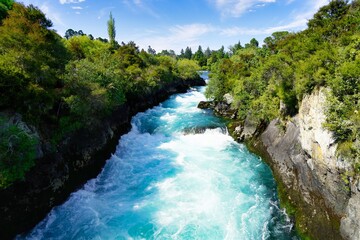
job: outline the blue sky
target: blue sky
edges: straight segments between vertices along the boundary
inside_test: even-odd
[[[62,37],[67,29],[81,30],[85,33],[98,37],[107,38],[107,21],[111,11],[116,23],[116,41],[121,42],[133,41],[146,51],[149,45],[158,51],[172,49],[179,53],[180,49],[190,46],[195,52],[200,44],[204,48],[209,47],[214,51],[224,45],[225,49],[239,41],[244,44],[254,37],[261,43],[265,37],[270,36],[272,32],[286,30],[295,32],[306,28],[306,23],[320,7],[326,5],[329,0],[44,0],[18,0],[26,5],[31,4],[38,6],[52,21],[55,29]]]

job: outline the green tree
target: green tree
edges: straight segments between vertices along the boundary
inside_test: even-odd
[[[38,140],[27,132],[16,125],[10,123],[6,117],[0,116],[0,189],[5,188],[12,184],[14,181],[23,179],[26,172],[35,164],[36,150],[36,145],[38,144]]]
[[[13,4],[14,4],[14,0],[1,0],[0,5],[0,25],[2,21],[7,15],[7,12],[11,9]]]
[[[334,21],[338,20],[342,17],[343,17],[349,8],[348,0],[331,0],[329,4],[321,8],[320,9],[308,23],[308,27],[311,28],[318,27],[322,27],[329,24],[330,21]]]
[[[3,98],[0,104],[3,108],[10,106],[18,111],[26,113],[26,116],[37,120],[42,114],[46,114],[53,106],[56,96],[50,92],[61,84],[60,74],[64,71],[65,65],[68,59],[68,55],[61,38],[55,31],[48,29],[53,25],[39,9],[31,5],[27,7],[18,3],[14,3],[12,10],[8,11],[8,16],[0,27],[0,76],[0,91]]]
[[[258,48],[259,46],[259,42],[254,38],[252,38],[249,43],[245,44],[245,48]]]
[[[113,17],[111,11],[110,14],[109,19],[107,23],[108,27],[108,33],[110,41],[111,46],[114,47],[115,47],[116,43],[115,39],[116,35],[115,23],[115,19]]]
[[[282,31],[278,32],[274,32],[270,37],[266,37],[264,40],[264,44],[263,47],[270,50],[273,53],[275,53],[277,46],[279,42],[280,41],[285,39],[290,33],[287,31]]]
[[[107,52],[108,50],[108,44],[98,40],[91,40],[90,36],[83,36],[77,35],[79,36],[74,36],[72,37],[68,40],[64,41],[67,48],[71,54],[73,59],[75,59],[79,60],[85,58],[95,58],[102,52]]]
[[[190,47],[186,47],[184,54],[184,56],[183,57],[190,60],[191,59],[193,55],[192,51]]]
[[[238,43],[234,44],[234,45],[229,47],[230,53],[230,55],[232,55],[236,54],[237,51],[243,48],[240,42],[240,40]]]
[[[181,78],[185,80],[188,79],[196,78],[198,76],[197,71],[201,69],[200,68],[196,61],[185,59],[179,59],[176,66],[177,72],[177,73],[179,76]]]
[[[208,46],[204,53],[205,58],[208,59],[211,55],[211,51],[209,47]]]
[[[156,54],[156,50],[154,49],[150,46],[148,46],[148,48],[147,52],[152,55],[155,55]]]
[[[207,61],[205,57],[201,46],[199,46],[198,49],[193,56],[193,59],[196,60],[201,67],[206,65],[207,63]]]

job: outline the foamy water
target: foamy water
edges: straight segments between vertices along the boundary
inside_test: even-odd
[[[95,179],[91,180],[80,190],[76,192],[62,205],[53,209],[50,214],[27,235],[17,237],[21,239],[237,239],[297,239],[294,235],[291,224],[283,211],[279,209],[274,179],[268,166],[263,163],[259,157],[249,153],[245,146],[238,144],[223,131],[224,123],[213,115],[210,111],[201,110],[196,107],[199,101],[205,100],[203,93],[204,88],[196,88],[185,94],[175,95],[161,105],[135,116],[132,121],[133,129],[121,138],[115,154],[109,159],[100,175]],[[187,129],[205,128],[207,125],[212,128],[201,133],[183,132]]]

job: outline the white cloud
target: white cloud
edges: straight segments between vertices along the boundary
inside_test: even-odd
[[[65,25],[59,13],[54,11],[50,8],[46,2],[39,7],[41,11],[45,13],[46,17],[51,20],[54,24],[59,26],[64,27]]]
[[[83,8],[79,6],[72,6],[72,9],[77,10],[82,10]]]
[[[78,3],[84,2],[86,0],[59,0],[60,3],[63,4]]]
[[[217,48],[220,43],[226,45],[229,41],[233,42],[233,39],[251,39],[252,37],[256,37],[260,40],[264,37],[269,36],[273,33],[279,31],[287,31],[294,32],[306,29],[308,20],[324,5],[328,4],[328,0],[303,0],[304,2],[301,8],[299,8],[290,13],[288,20],[282,19],[282,21],[277,24],[261,28],[238,27],[240,26],[225,28],[223,27],[206,24],[195,23],[186,25],[175,25],[165,30],[151,31],[143,31],[133,40],[146,50],[149,45],[158,51],[165,49],[172,49],[179,53],[179,51],[187,46],[191,47],[194,52],[200,44],[203,46],[209,45],[213,45],[209,47]],[[252,1],[252,7],[246,11],[256,8],[257,4],[264,4],[274,2],[274,0],[264,0],[262,1]],[[217,0],[218,4],[225,4],[231,2],[228,0]],[[288,1],[284,1],[283,4],[288,4]]]
[[[250,10],[254,7],[262,7],[269,3],[274,3],[277,1],[275,0],[210,0],[221,13],[223,17],[229,16],[232,17],[239,17],[246,12]]]
[[[100,19],[104,17],[105,16],[109,16],[110,13],[113,8],[114,10],[114,7],[109,7],[105,8],[100,9],[99,13],[98,11],[98,15],[97,18]]]
[[[172,33],[172,37],[179,40],[186,40],[190,41],[196,39],[201,36],[215,30],[211,25],[201,24],[190,24],[188,25],[177,25],[174,27],[170,28],[170,32]]]
[[[267,28],[257,29],[251,29],[247,28],[235,27],[224,29],[223,28],[220,32],[221,35],[231,37],[235,36],[248,35],[252,36],[259,35],[265,35],[263,34],[269,35],[275,32],[280,31],[292,31],[294,32],[302,30],[306,28],[308,20],[312,18],[315,13],[324,5],[328,4],[328,0],[319,0],[315,1],[311,0],[308,0],[305,7],[303,11],[295,13],[290,22],[276,26],[272,26]]]
[[[195,23],[194,24],[182,25],[177,25],[169,28],[167,34],[162,36],[156,36],[156,33],[152,32],[148,32],[149,36],[145,37],[141,37],[136,41],[142,46],[146,46],[150,45],[150,46],[158,51],[165,49],[172,49],[178,52],[182,48],[188,46],[195,50],[201,43],[201,39],[208,34],[218,31],[212,25]]]
[[[151,7],[142,0],[123,0],[123,3],[127,5],[132,11],[136,12],[140,9],[141,11],[146,13],[156,18],[160,18],[159,14],[154,11]]]

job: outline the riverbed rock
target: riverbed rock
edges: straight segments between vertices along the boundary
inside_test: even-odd
[[[214,103],[213,101],[200,101],[197,107],[197,108],[202,109],[214,109],[215,104]]]
[[[242,141],[247,140],[255,136],[255,134],[259,126],[259,122],[249,114],[246,118],[244,122],[243,128],[240,135],[240,138]],[[240,130],[239,127],[238,130]]]
[[[182,131],[184,135],[193,134],[202,134],[206,132],[208,130],[218,129],[220,131],[224,134],[228,133],[227,132],[227,128],[225,128],[221,126],[215,125],[211,125],[213,126],[205,126],[189,127],[182,130]]]
[[[224,117],[230,119],[235,119],[236,117],[237,110],[232,108],[231,105],[230,105],[225,102],[218,102],[215,104],[214,111],[216,115]]]

